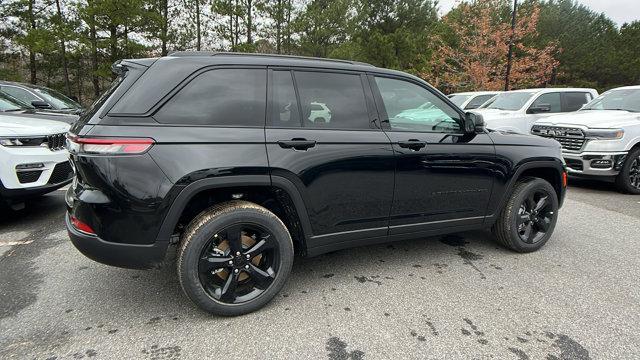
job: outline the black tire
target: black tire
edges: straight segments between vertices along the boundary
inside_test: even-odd
[[[624,163],[616,179],[616,187],[620,192],[638,195],[640,192],[640,147],[637,147],[628,154]]]
[[[506,204],[500,213],[492,229],[497,241],[502,245],[517,252],[525,253],[536,251],[546,243],[551,236],[556,225],[558,213],[558,200],[556,192],[552,185],[544,179],[527,177],[517,182]],[[543,197],[547,197],[544,204],[540,205]],[[543,206],[539,211],[534,210],[539,206]],[[529,221],[522,221],[523,218],[529,218]],[[529,237],[526,233],[529,228]],[[533,211],[527,211],[531,207]],[[534,206],[530,206],[531,202]]]
[[[177,268],[179,280],[185,294],[202,309],[213,314],[225,316],[235,316],[252,312],[264,306],[279,292],[284,285],[292,268],[294,253],[292,239],[285,225],[277,216],[265,208],[247,201],[231,201],[208,208],[191,221],[185,230],[177,255]],[[231,228],[240,229],[237,241],[248,260],[250,248],[245,248],[245,227],[264,229],[269,235],[261,240],[268,239],[270,245],[264,259],[278,260],[276,265],[269,268],[268,283],[260,288],[256,287],[250,293],[242,296],[250,299],[246,301],[239,301],[235,293],[237,288],[244,286],[250,289],[253,281],[254,262],[255,258],[245,261],[245,255],[235,256],[230,239],[227,243],[231,262],[244,262],[239,265],[218,265],[211,273],[202,271],[202,263],[220,256],[221,264],[226,262],[216,244],[214,239],[221,239],[223,235],[218,236],[218,232]],[[235,282],[232,301],[225,297],[223,293],[231,287],[226,285],[227,281]],[[216,289],[214,285],[209,284],[207,275],[226,284]],[[242,285],[238,278],[244,274],[250,283]],[[226,272],[227,276],[226,280],[221,276],[218,280],[216,271]],[[260,291],[253,299],[248,296]],[[221,296],[216,300],[216,294]],[[228,235],[229,239],[234,235]],[[239,268],[240,272],[235,271]]]

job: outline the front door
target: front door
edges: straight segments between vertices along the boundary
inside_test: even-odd
[[[296,186],[304,201],[313,234],[307,244],[309,248],[327,246],[337,242],[346,242],[361,239],[386,239],[393,192],[394,170],[394,157],[389,139],[374,121],[375,106],[365,74],[344,72],[294,71],[287,69],[272,69],[270,73],[270,99],[269,120],[266,130],[267,151],[272,177],[286,178]]]
[[[412,79],[370,76],[383,126],[391,141],[397,158],[394,197],[390,220],[390,235],[431,231],[448,227],[475,226],[483,222],[492,189],[496,159],[494,146],[488,135],[484,133],[465,135],[463,131],[463,114],[426,85]]]

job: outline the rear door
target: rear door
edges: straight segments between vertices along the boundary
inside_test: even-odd
[[[267,151],[272,178],[281,177],[293,183],[303,198],[308,214],[313,235],[308,244],[310,248],[329,245],[333,243],[361,239],[387,239],[388,217],[392,201],[394,174],[394,162],[393,151],[388,138],[375,121],[375,106],[364,75],[352,72],[296,70],[279,68],[269,70],[269,119],[266,129]]]
[[[562,106],[561,93],[559,92],[550,92],[539,95],[532,103],[527,110],[527,115],[526,119],[528,127],[527,128],[527,132],[528,134],[533,124],[538,120],[549,116],[554,114],[563,112]],[[548,106],[550,111],[546,112],[536,113],[532,112],[531,109],[540,106]]]
[[[581,108],[581,107],[592,99],[591,94],[586,92],[566,92],[562,94],[562,112],[569,112],[576,111]]]
[[[394,196],[390,220],[390,236],[423,233],[448,227],[475,226],[483,223],[492,188],[496,162],[494,146],[488,135],[484,133],[466,135],[462,133],[464,115],[425,85],[412,79],[377,76],[370,76],[370,82],[374,90],[383,128],[392,142],[397,161]]]

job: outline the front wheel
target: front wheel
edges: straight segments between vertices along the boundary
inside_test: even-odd
[[[281,290],[291,270],[294,254],[292,240],[286,227],[276,215],[261,206],[245,201],[231,201],[211,208],[203,212],[190,222],[186,230],[178,252],[177,267],[179,280],[186,295],[195,303],[204,310],[217,315],[232,316],[248,313],[261,308]]]
[[[619,190],[624,193],[640,195],[640,148],[637,148],[629,153],[616,179],[616,185]]]
[[[532,252],[538,250],[548,241],[556,225],[558,213],[558,199],[555,190],[551,184],[544,179],[536,178],[527,178],[517,182],[514,189],[505,206],[502,210],[492,230],[496,238],[502,245],[518,252]]]

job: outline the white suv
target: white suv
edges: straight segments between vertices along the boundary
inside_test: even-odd
[[[68,160],[68,153],[65,148],[66,134],[69,129],[70,125],[62,122],[37,118],[33,119],[21,116],[2,115],[0,119],[0,199],[9,202],[18,202],[26,198],[41,195],[61,187],[72,181],[73,171]]]
[[[542,88],[540,89],[527,89],[510,91],[499,94],[480,108],[472,111],[482,114],[486,124],[489,129],[529,134],[531,127],[535,121],[556,113],[564,113],[578,110],[585,104],[599,95],[595,89],[579,88]]]
[[[640,194],[640,86],[631,86],[608,90],[578,111],[572,113],[552,116],[538,121],[532,127],[532,134],[556,139],[562,144],[564,158],[570,175],[615,180],[617,186],[621,191],[634,194]]]

